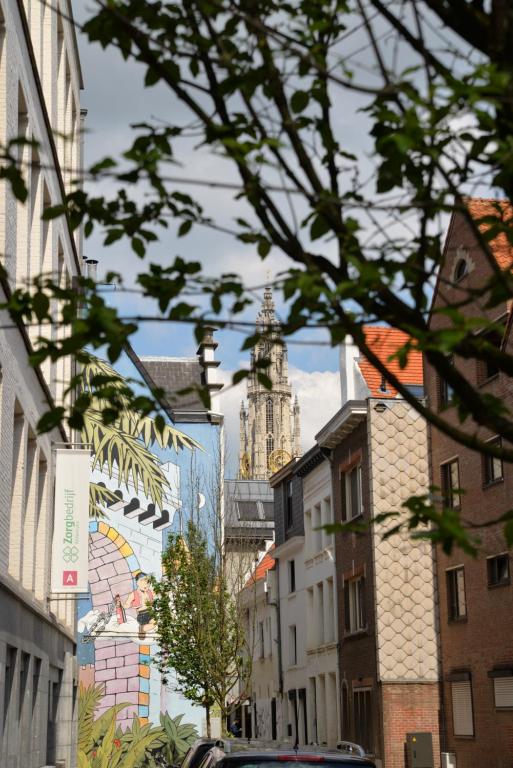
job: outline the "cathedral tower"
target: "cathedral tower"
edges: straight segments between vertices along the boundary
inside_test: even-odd
[[[300,434],[300,415],[298,399],[292,400],[292,391],[288,376],[288,362],[286,344],[280,341],[280,327],[275,315],[275,308],[271,288],[266,288],[262,305],[256,321],[256,330],[261,333],[266,332],[266,338],[259,341],[251,354],[252,369],[257,361],[265,358],[271,361],[269,367],[263,370],[272,382],[272,390],[268,389],[258,381],[255,374],[250,374],[247,387],[247,405],[243,400],[240,412],[240,453],[239,476],[246,479],[267,479],[292,458],[301,455]]]

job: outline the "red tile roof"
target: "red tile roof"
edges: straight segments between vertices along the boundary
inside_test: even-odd
[[[270,553],[275,549],[275,545],[273,544],[256,566],[255,570],[248,580],[245,586],[251,586],[251,585],[266,577],[267,572],[273,568],[275,564],[275,560]]]
[[[401,368],[397,359],[390,360],[389,358],[410,339],[409,335],[399,330],[387,327],[366,326],[364,330],[367,344],[374,353],[403,384],[417,386],[423,386],[423,360],[421,351],[410,350],[406,367]],[[385,392],[380,389],[382,382],[382,376],[363,355],[358,360],[360,370],[373,397],[393,397],[397,396],[397,390],[387,382]]]
[[[503,221],[510,226],[513,225],[513,206],[508,200],[499,200],[480,198],[467,198],[466,204],[473,219],[477,220],[487,217],[495,217]],[[513,262],[513,246],[509,243],[506,234],[502,233],[490,241],[490,248],[497,261],[498,265],[503,269],[509,267]],[[484,233],[491,225],[487,223],[483,223],[479,225],[480,231]]]

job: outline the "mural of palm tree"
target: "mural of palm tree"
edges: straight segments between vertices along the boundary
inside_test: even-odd
[[[127,488],[130,483],[138,494],[140,489],[162,511],[166,494],[169,489],[169,483],[162,469],[160,460],[150,449],[155,443],[162,448],[173,448],[177,451],[185,449],[191,450],[196,449],[203,450],[198,442],[165,422],[162,417],[152,418],[124,407],[126,384],[122,376],[104,361],[93,357],[83,368],[83,386],[85,391],[92,393],[91,405],[85,413],[82,437],[84,444],[90,445],[93,458],[93,468],[106,473],[110,479],[115,475]],[[104,515],[103,507],[119,500],[115,493],[99,483],[90,482],[90,517],[100,517]],[[106,423],[107,393],[115,396],[121,407],[119,414],[114,414],[112,421]],[[105,399],[100,396],[103,391]]]

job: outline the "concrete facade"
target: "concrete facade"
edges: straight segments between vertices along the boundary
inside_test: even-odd
[[[71,362],[66,360],[32,369],[27,362],[32,343],[39,334],[57,336],[65,331],[56,324],[50,328],[5,328],[13,323],[5,313],[1,313],[0,334],[0,478],[0,496],[3,512],[0,518],[0,739],[1,768],[34,768],[58,763],[69,768],[75,764],[74,728],[77,676],[74,635],[74,601],[50,594],[50,565],[53,522],[54,444],[70,442],[73,438],[63,430],[37,436],[37,422],[46,410],[62,400],[63,388],[71,373]],[[29,192],[26,204],[17,203],[7,182],[0,182],[0,258],[9,275],[0,285],[1,300],[43,271],[67,285],[80,269],[80,236],[71,232],[62,218],[50,223],[40,221],[45,206],[61,204],[65,190],[71,189],[72,170],[81,167],[79,94],[81,78],[73,27],[66,20],[70,13],[69,3],[57,3],[61,17],[49,6],[2,0],[0,8],[0,144],[18,136],[37,140],[38,147],[20,146],[19,157]],[[54,138],[54,132],[68,135],[69,139]],[[53,307],[57,320],[60,307]]]

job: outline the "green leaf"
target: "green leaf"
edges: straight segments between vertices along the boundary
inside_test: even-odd
[[[305,110],[308,105],[310,97],[308,93],[302,90],[298,90],[291,96],[290,102],[291,108],[294,113],[299,113]]]
[[[188,219],[181,223],[178,229],[178,237],[182,237],[186,235],[191,229],[193,223],[192,220]]]
[[[266,238],[261,238],[258,243],[257,250],[258,254],[261,258],[265,258],[269,253],[271,248],[271,244]]]
[[[40,322],[47,318],[50,307],[50,302],[48,296],[44,293],[40,291],[34,294],[32,301],[32,305],[37,318]]]

